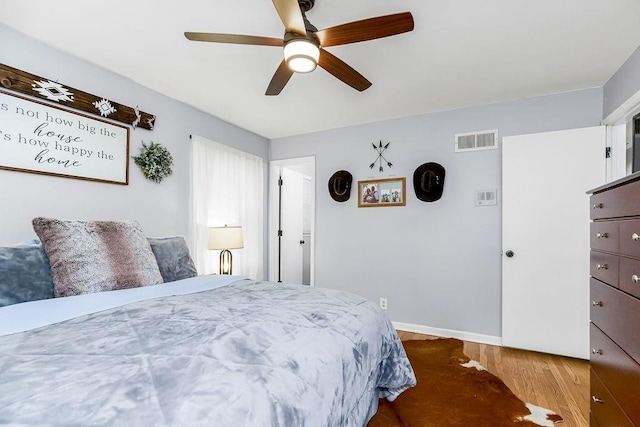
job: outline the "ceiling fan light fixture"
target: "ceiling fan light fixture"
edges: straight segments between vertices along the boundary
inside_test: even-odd
[[[316,68],[320,54],[320,50],[318,45],[307,39],[301,39],[293,39],[286,43],[284,47],[284,55],[287,65],[292,71],[300,73],[307,73],[312,71]]]

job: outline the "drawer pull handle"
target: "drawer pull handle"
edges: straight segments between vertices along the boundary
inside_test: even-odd
[[[602,307],[603,305],[602,301],[592,301],[592,306],[597,307],[595,306]]]
[[[592,401],[595,403],[603,403],[603,400],[595,396],[592,396]]]
[[[634,274],[633,274],[631,278],[634,283],[636,283],[640,282],[640,277],[638,275]]]
[[[597,264],[596,268],[598,269],[596,270],[600,270],[602,269],[606,270],[608,269],[608,265],[606,264]]]
[[[631,237],[633,241],[639,241],[640,239],[640,235],[636,233],[633,233]]]
[[[593,354],[596,355],[594,354],[602,355],[603,353],[602,349],[598,349],[592,348],[592,354]]]
[[[603,208],[603,203],[594,203],[592,206],[593,209]]]
[[[598,239],[603,238],[608,238],[608,233],[604,232],[606,233],[597,233],[596,236]]]

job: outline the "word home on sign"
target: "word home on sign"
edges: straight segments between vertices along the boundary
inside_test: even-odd
[[[129,128],[75,113],[56,107],[25,99],[21,97],[0,92],[0,168],[24,172],[30,172],[122,184],[128,184],[128,176]]]

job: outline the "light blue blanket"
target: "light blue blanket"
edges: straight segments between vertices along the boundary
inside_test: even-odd
[[[243,280],[221,288],[184,295],[166,296],[133,303],[25,332],[0,337],[0,424],[68,426],[102,425],[117,426],[213,426],[236,427],[282,426],[289,427],[364,426],[376,410],[378,397],[393,398],[416,383],[414,374],[393,326],[375,304],[354,295],[326,289]]]

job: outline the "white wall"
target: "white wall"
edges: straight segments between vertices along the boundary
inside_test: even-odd
[[[168,148],[174,159],[173,174],[158,185],[144,178],[138,166],[130,161],[128,186],[100,183],[10,171],[0,170],[0,245],[8,245],[35,237],[31,224],[32,217],[41,216],[75,219],[138,220],[148,236],[188,235],[190,215],[189,188],[189,164],[190,134],[197,134],[265,158],[265,184],[267,174],[268,140],[150,90],[123,77],[49,47],[0,24],[0,62],[90,93],[108,98],[116,102],[141,109],[157,116],[155,129],[151,132],[140,128],[130,131],[130,155],[138,155],[142,141],[160,143]],[[168,62],[157,66],[171,66]]]
[[[556,95],[399,119],[341,129],[271,140],[271,159],[281,159],[314,155],[316,160],[316,285],[350,291],[377,302],[380,297],[388,298],[388,315],[394,321],[436,328],[455,330],[496,337],[501,336],[501,154],[500,150],[454,153],[454,134],[498,128],[500,137],[513,135],[598,125],[602,118],[602,89],[591,89]],[[355,184],[349,202],[337,203],[330,198],[327,188],[328,178],[340,168],[352,172],[355,181],[369,178],[407,177],[407,200],[406,207],[358,208]],[[436,161],[447,169],[443,198],[433,203],[420,202],[415,196],[412,183],[413,172],[421,163]],[[380,173],[367,167],[378,156],[370,144],[379,140],[392,142],[385,155],[395,166]],[[498,188],[499,206],[475,208],[473,202],[474,190]],[[544,173],[544,165],[540,165],[540,173]]]

